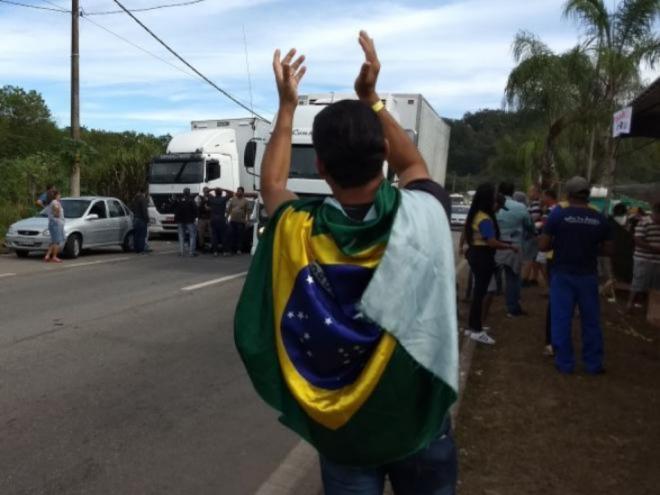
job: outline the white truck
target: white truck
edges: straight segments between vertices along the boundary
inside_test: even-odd
[[[176,233],[176,227],[172,205],[172,198],[182,195],[184,188],[189,188],[193,195],[200,193],[204,187],[214,188],[218,187],[234,191],[240,186],[244,187],[246,192],[253,192],[255,188],[255,178],[243,164],[246,144],[253,140],[265,139],[270,131],[270,125],[268,121],[256,118],[231,119],[192,121],[191,131],[176,135],[172,138],[167,147],[166,154],[157,156],[151,160],[149,173],[150,217],[149,230],[151,234]]]
[[[450,131],[450,127],[436,112],[421,94],[409,94],[393,93],[382,96],[385,106],[415,143],[426,162],[431,176],[435,181],[443,185],[445,181]],[[293,123],[291,168],[287,187],[301,197],[324,196],[331,193],[327,183],[319,177],[315,162],[315,154],[312,142],[312,128],[314,117],[326,106],[334,102],[345,99],[355,99],[356,95],[324,93],[316,94],[300,95]],[[250,170],[254,170],[256,176],[260,175],[260,167],[266,140],[262,139],[255,139],[246,148],[245,166]],[[254,221],[253,252],[256,247],[259,236],[268,217],[260,200],[253,212]],[[385,163],[384,171],[387,178],[396,183],[396,178]]]

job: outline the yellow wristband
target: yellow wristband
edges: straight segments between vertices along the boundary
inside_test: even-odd
[[[376,114],[385,108],[385,106],[382,100],[379,100],[371,106],[372,109]]]

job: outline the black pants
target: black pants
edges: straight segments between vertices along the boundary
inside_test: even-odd
[[[140,253],[144,252],[145,248],[148,227],[147,222],[140,218],[134,218],[133,225],[134,232],[133,235],[134,249],[136,253]]]
[[[211,221],[212,250],[215,253],[219,252],[219,244],[225,244],[225,238],[227,226],[226,220],[224,216],[212,216]]]
[[[487,292],[488,286],[495,271],[494,249],[486,247],[471,247],[467,256],[470,267],[474,276],[474,287],[469,316],[469,328],[476,332],[482,331],[482,312],[483,300]]]
[[[245,228],[245,224],[241,222],[230,221],[227,230],[227,241],[223,251],[227,252],[236,252],[241,250],[243,245],[243,241]]]

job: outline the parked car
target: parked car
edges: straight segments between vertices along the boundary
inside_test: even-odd
[[[77,258],[83,249],[113,246],[121,246],[125,252],[133,249],[133,228],[132,213],[128,207],[117,198],[89,196],[89,197],[63,198],[61,201],[65,218],[64,229],[66,241],[63,250],[63,255],[70,258]],[[27,257],[30,252],[45,252],[50,242],[47,213],[44,209],[39,215],[18,221],[10,226],[5,237],[6,246],[15,252],[18,257]]]
[[[462,228],[466,221],[468,212],[470,207],[466,205],[452,205],[451,218],[450,220],[452,228]]]

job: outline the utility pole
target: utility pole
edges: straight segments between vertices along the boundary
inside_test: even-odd
[[[79,19],[80,13],[79,0],[72,0],[72,26],[71,33],[72,37],[71,46],[71,137],[76,147],[80,139],[80,112],[79,89]],[[80,196],[80,157],[79,152],[76,148],[70,176],[70,192],[71,196]]]

